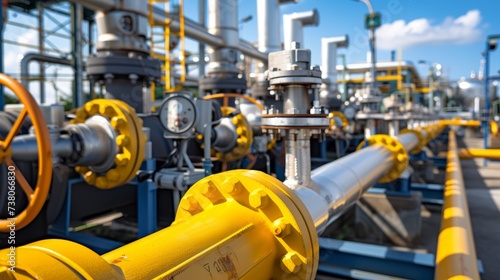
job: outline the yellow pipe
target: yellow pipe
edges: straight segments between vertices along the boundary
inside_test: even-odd
[[[444,192],[444,197],[443,212],[441,224],[441,230],[438,239],[438,243],[436,257],[436,264],[435,279],[480,279],[477,264],[476,254],[475,250],[465,189],[459,160],[455,135],[453,131],[449,131],[449,147],[447,157],[446,180]]]
[[[496,159],[500,159],[500,149],[460,149],[459,151],[459,155],[460,159],[471,159],[475,158]]]
[[[440,125],[443,126],[460,126],[475,127],[479,127],[481,124],[482,123],[478,120],[466,120],[456,119],[452,119],[450,120],[441,120],[437,123]]]
[[[83,246],[72,242],[59,240],[44,240],[17,248],[18,259],[15,272],[9,272],[8,249],[0,251],[0,278],[25,277],[51,279],[226,279],[314,279],[319,261],[319,249],[317,233],[310,214],[297,196],[280,181],[262,172],[245,170],[234,170],[206,177],[191,187],[181,201],[174,223],[169,227],[101,256],[96,254]],[[29,251],[34,247],[39,249]]]

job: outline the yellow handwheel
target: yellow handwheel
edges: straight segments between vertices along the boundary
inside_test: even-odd
[[[19,83],[14,79],[7,75],[0,73],[0,84],[5,86],[12,90],[24,105],[22,110],[5,139],[0,140],[0,163],[6,163],[8,167],[8,177],[14,177],[18,184],[26,195],[29,202],[28,207],[20,213],[16,213],[17,209],[17,205],[7,204],[8,206],[13,205],[8,210],[9,219],[0,219],[0,232],[6,232],[10,231],[11,223],[15,222],[15,230],[18,230],[26,226],[35,219],[45,203],[50,187],[52,176],[52,156],[50,140],[46,122],[42,113],[36,102],[28,91]],[[21,127],[25,119],[29,114],[36,134],[38,150],[38,159],[39,163],[38,170],[38,178],[35,190],[31,187],[23,175],[17,167],[11,157],[12,153],[11,144],[15,136]],[[9,176],[13,172],[16,176]]]

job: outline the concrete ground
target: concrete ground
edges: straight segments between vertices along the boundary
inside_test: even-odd
[[[498,279],[500,274],[500,162],[495,162],[489,161],[487,167],[483,166],[484,159],[475,159],[473,160],[461,160],[461,164],[465,183],[475,243],[477,256],[483,262],[484,272],[481,279]],[[478,138],[468,133],[464,139],[458,138],[459,146],[471,148],[483,148],[483,138]]]

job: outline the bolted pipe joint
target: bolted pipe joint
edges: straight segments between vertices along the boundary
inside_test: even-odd
[[[319,13],[315,8],[314,10],[289,14],[285,14],[283,17],[284,31],[284,46],[286,50],[290,49],[291,43],[295,41],[303,44],[303,30],[302,30],[304,26],[317,26],[319,23]]]

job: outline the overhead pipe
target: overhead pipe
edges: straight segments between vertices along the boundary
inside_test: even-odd
[[[280,35],[281,30],[279,5],[292,2],[293,3],[298,3],[300,0],[257,0],[257,10],[258,44],[258,48],[259,52],[268,53],[282,50],[281,44]]]
[[[43,62],[56,64],[68,66],[74,66],[71,60],[66,59],[47,55],[38,53],[28,53],[23,56],[20,63],[21,79],[21,83],[25,88],[29,88],[30,75],[29,70],[29,63],[33,61]],[[40,96],[40,102],[41,104],[45,103],[45,96]]]
[[[459,155],[460,159],[467,159],[480,158],[498,160],[500,159],[500,149],[460,149],[459,151]]]
[[[207,45],[214,47],[224,47],[224,41],[218,36],[210,34],[207,29],[188,19],[185,19],[185,26],[184,28],[185,36]],[[70,0],[70,2],[77,3],[95,11],[109,11],[114,9],[118,9],[122,6],[124,1],[116,0]],[[242,40],[239,40],[237,47],[243,54],[261,61],[267,61],[267,55],[260,52],[252,45]],[[153,19],[155,24],[164,24],[168,17],[164,10],[157,7],[153,7]],[[172,32],[178,32],[180,29],[180,23],[178,18],[171,17],[169,23]]]
[[[303,41],[303,26],[317,26],[319,23],[319,13],[315,8],[314,10],[302,12],[298,12],[290,14],[283,15],[284,33],[284,49],[289,51],[292,42],[298,42],[302,46],[304,46]]]

